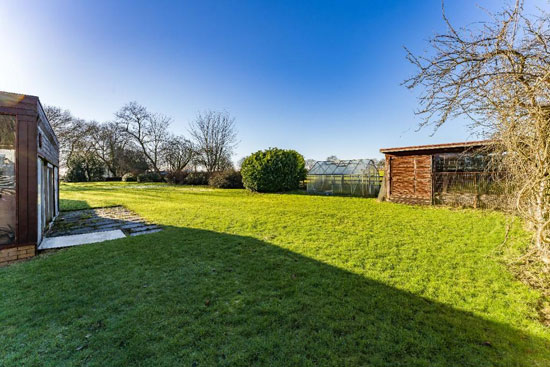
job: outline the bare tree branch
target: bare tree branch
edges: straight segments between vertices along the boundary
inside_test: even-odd
[[[418,69],[417,73],[403,83],[410,89],[420,89],[418,114],[424,118],[419,127],[432,126],[436,129],[456,117],[463,116],[471,120],[473,129],[482,132],[495,140],[493,150],[500,153],[499,163],[505,175],[508,192],[515,197],[517,212],[529,222],[534,231],[534,247],[545,262],[550,263],[550,50],[550,16],[542,12],[539,17],[529,18],[523,15],[523,2],[518,0],[514,6],[490,15],[490,20],[467,28],[454,28],[443,11],[443,17],[447,27],[447,33],[434,35],[429,42],[431,53],[418,56],[406,48],[407,58]]]

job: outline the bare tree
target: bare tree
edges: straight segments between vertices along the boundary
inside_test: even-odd
[[[210,173],[224,169],[227,163],[231,161],[231,157],[237,141],[237,136],[234,119],[227,112],[207,111],[207,112],[199,114],[195,120],[191,125],[190,130],[196,149],[196,160],[201,165]]]
[[[330,155],[332,156],[328,156],[326,159],[326,161],[337,162],[339,161],[339,158],[335,155]]]
[[[77,152],[89,151],[92,126],[84,120],[74,117],[68,110],[64,110],[59,107],[53,106],[45,106],[44,111],[60,143],[61,163],[61,167],[66,167],[68,162],[73,156]]]
[[[384,170],[386,162],[384,158],[380,159],[376,159],[372,160],[375,162],[377,170]]]
[[[236,169],[240,171],[241,168],[243,163],[247,157],[248,156],[246,156],[241,158],[237,161],[236,168]]]
[[[313,167],[317,161],[314,159],[308,159],[306,160],[305,161],[305,166],[306,170],[308,170],[309,171],[312,167],[313,169]]]
[[[523,14],[523,2],[517,1],[515,5],[495,14],[490,14],[487,21],[459,29],[452,26],[443,12],[443,17],[447,25],[447,33],[435,35],[429,42],[431,53],[418,56],[407,50],[407,58],[418,68],[418,73],[404,82],[407,87],[421,89],[419,114],[425,118],[420,126],[432,125],[437,128],[453,118],[464,115],[472,121],[472,129],[494,139],[493,151],[500,152],[502,167],[506,174],[518,213],[527,220],[534,230],[533,248],[544,262],[550,263],[550,15],[543,13],[536,17],[528,17]]]
[[[165,163],[170,172],[174,173],[183,171],[190,163],[194,155],[194,148],[191,142],[183,136],[170,136],[165,143],[163,150],[164,163]]]
[[[96,156],[101,160],[109,171],[115,176],[121,176],[120,167],[121,156],[126,148],[129,144],[124,132],[118,123],[112,122],[101,124],[94,122],[90,122],[91,130],[90,141],[91,147]]]
[[[117,122],[127,136],[133,140],[137,146],[139,146],[151,167],[160,175],[160,169],[162,154],[162,149],[168,137],[168,128],[171,122],[170,118],[164,115],[151,113],[144,107],[135,102],[130,102],[124,106],[115,114]]]

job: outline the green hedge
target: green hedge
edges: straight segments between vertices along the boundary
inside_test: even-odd
[[[244,187],[252,191],[263,192],[280,192],[294,190],[299,187],[300,181],[304,180],[306,176],[305,161],[302,155],[293,150],[286,150],[275,148],[271,148],[264,151],[259,151],[246,158],[242,164],[241,171]]]

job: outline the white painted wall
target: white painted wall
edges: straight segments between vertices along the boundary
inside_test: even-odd
[[[37,185],[38,183],[37,190],[37,224],[38,228],[37,229],[38,236],[37,241],[37,245],[41,245],[40,244],[42,240],[44,216],[45,208],[44,209],[43,190],[43,180],[42,176],[43,166],[42,159],[38,158],[37,161]]]

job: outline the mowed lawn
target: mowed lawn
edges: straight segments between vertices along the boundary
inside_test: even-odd
[[[152,184],[98,183],[90,184],[64,184],[61,188],[62,208],[67,209],[115,205],[122,205],[165,227],[163,232],[63,250],[0,269],[0,366],[109,366],[132,365],[157,366],[248,366],[252,365],[299,366],[550,366],[550,329],[538,322],[537,308],[541,303],[541,295],[515,279],[506,267],[506,261],[521,254],[529,237],[520,224],[497,212],[407,206],[366,199],[312,196],[297,194],[252,194],[242,190],[220,190]],[[507,241],[503,243],[507,224],[512,222]]]

